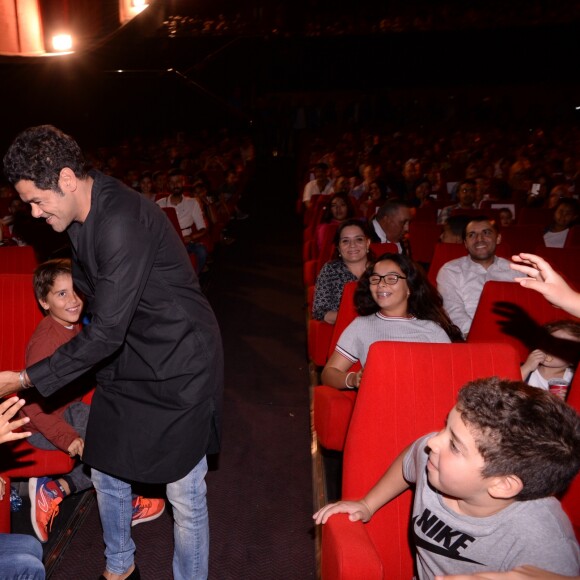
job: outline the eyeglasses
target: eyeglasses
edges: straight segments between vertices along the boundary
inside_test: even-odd
[[[398,283],[399,279],[407,279],[407,277],[397,274],[393,273],[389,273],[385,275],[372,274],[369,278],[369,283],[372,285],[379,285],[382,279],[386,285],[394,285]]]

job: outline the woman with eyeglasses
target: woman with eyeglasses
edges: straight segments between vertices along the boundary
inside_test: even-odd
[[[350,219],[340,224],[334,238],[335,248],[334,259],[324,264],[317,278],[314,296],[312,317],[317,320],[323,320],[330,324],[335,324],[344,286],[347,282],[356,281],[362,276],[368,264],[374,257],[370,249],[371,240],[368,225],[364,222],[354,219]]]
[[[342,332],[335,350],[322,371],[322,384],[342,389],[355,389],[359,386],[363,371],[349,372],[350,366],[359,361],[364,369],[370,344],[379,341],[425,342],[434,343],[464,342],[460,331],[451,321],[443,308],[443,301],[436,289],[429,283],[421,267],[403,254],[384,254],[369,266],[361,278],[355,293],[355,305],[359,316]]]

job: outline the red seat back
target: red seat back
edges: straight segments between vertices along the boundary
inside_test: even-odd
[[[441,267],[450,260],[456,259],[467,255],[467,251],[463,243],[457,244],[437,242],[434,249],[433,255],[428,272],[428,280],[436,287],[437,283],[436,282],[437,275]]]
[[[541,294],[522,287],[519,283],[509,282],[489,281],[484,286],[474,317],[468,337],[468,343],[496,342],[510,344],[516,348],[521,362],[526,359],[530,351],[538,347],[538,326],[548,322],[563,319],[576,319],[563,310],[552,306]]]
[[[32,246],[2,246],[0,249],[0,273],[15,273],[32,274],[38,263],[34,250]]]
[[[24,360],[25,350],[29,340],[36,327],[43,317],[35,299],[32,282],[32,273],[28,274],[0,274],[0,369],[7,369],[18,370],[24,367]]]
[[[358,281],[353,281],[345,284],[343,291],[335,325],[334,326],[331,342],[330,342],[328,354],[329,356],[333,353],[340,336],[347,326],[358,316],[354,304],[354,296]]]
[[[569,247],[559,248],[545,247],[543,244],[536,247],[534,253],[542,257],[549,262],[552,267],[556,270],[572,285],[578,290],[580,287],[580,247]]]
[[[531,253],[537,246],[544,246],[543,237],[544,226],[536,224],[515,224],[501,229],[502,243],[510,244],[512,251],[516,254],[523,252]]]
[[[517,213],[516,222],[518,225],[529,224],[535,224],[543,226],[548,226],[553,220],[553,209],[530,207],[522,206]]]
[[[421,222],[411,221],[409,233],[409,238],[412,252],[412,256],[414,260],[423,264],[431,264],[436,246],[439,242],[442,230],[442,226],[434,222]]]

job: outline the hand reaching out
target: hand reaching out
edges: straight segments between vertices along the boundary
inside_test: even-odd
[[[317,524],[325,524],[329,518],[333,515],[341,513],[348,513],[350,521],[359,521],[368,522],[372,516],[370,509],[364,501],[341,501],[336,503],[326,505],[314,514],[313,518]]]
[[[576,316],[580,316],[580,294],[576,293],[567,283],[562,276],[555,271],[547,261],[537,255],[531,254],[522,253],[512,256],[513,263],[510,266],[512,269],[522,273],[526,277],[515,278],[515,281],[520,283],[523,286],[537,291],[544,295],[546,299],[554,305],[559,307]]]
[[[32,432],[14,432],[14,430],[21,427],[31,420],[27,417],[10,422],[10,420],[15,416],[25,403],[25,401],[16,397],[10,397],[2,402],[0,405],[0,443],[22,439],[30,436]]]

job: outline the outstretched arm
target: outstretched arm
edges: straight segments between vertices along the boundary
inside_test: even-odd
[[[343,501],[326,505],[313,515],[316,524],[325,524],[330,516],[340,513],[347,513],[351,521],[359,521],[368,522],[376,511],[407,489],[409,485],[403,476],[403,460],[409,448],[406,448],[394,461],[385,473],[364,498],[359,501]]]
[[[544,295],[546,299],[554,305],[559,307],[576,316],[580,316],[580,294],[574,291],[560,275],[551,266],[547,261],[537,255],[522,253],[512,256],[513,262],[510,267],[526,276],[515,278],[515,281],[520,283],[523,286],[537,291]]]

